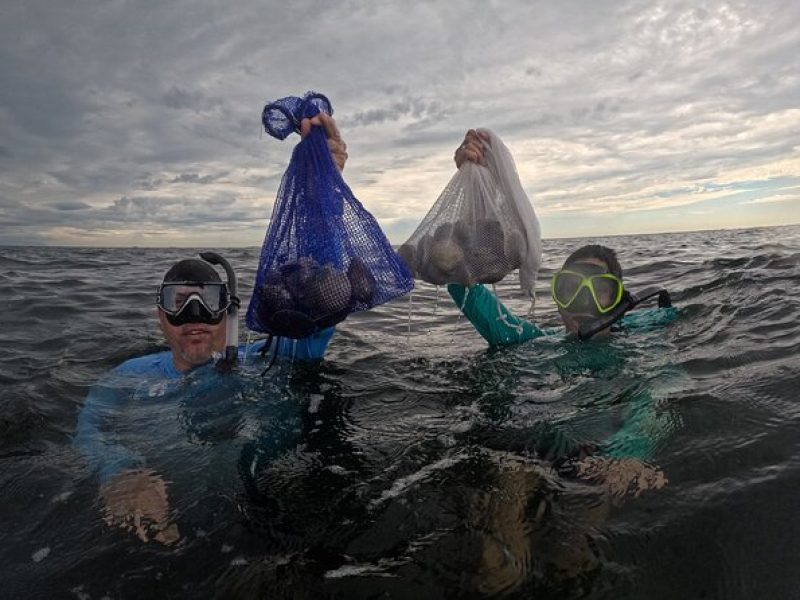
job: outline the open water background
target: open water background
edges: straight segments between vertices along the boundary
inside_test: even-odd
[[[339,326],[322,366],[280,364],[264,379],[249,370],[190,400],[174,399],[141,416],[134,433],[139,449],[168,481],[172,514],[183,540],[171,549],[105,526],[100,516],[96,482],[70,442],[87,390],[100,375],[124,360],[164,348],[154,317],[154,292],[163,273],[175,260],[195,254],[185,249],[0,248],[0,281],[7,298],[0,325],[0,598],[300,598],[577,597],[600,598],[800,598],[800,527],[797,492],[800,487],[800,225],[779,228],[546,241],[536,320],[547,326],[558,322],[546,289],[550,274],[570,251],[591,240],[617,248],[630,290],[661,283],[670,289],[680,317],[664,328],[616,334],[614,340],[581,346],[555,338],[493,352],[459,315],[445,291],[418,284],[411,306],[406,298],[350,318]],[[530,450],[541,425],[562,426],[592,442],[601,439],[630,403],[649,396],[658,416],[650,462],[664,471],[668,485],[610,502],[603,487],[560,474]],[[257,266],[258,248],[219,250],[235,265],[246,299]],[[500,298],[521,314],[527,307],[512,278],[496,286]],[[257,497],[246,491],[240,465],[254,467]],[[593,363],[598,352],[621,357],[608,368]]]

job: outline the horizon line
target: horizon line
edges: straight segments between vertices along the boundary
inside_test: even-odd
[[[590,235],[542,237],[542,241],[600,238],[612,238],[634,236],[658,236],[674,234],[696,233],[720,231],[744,231],[762,229],[800,226],[800,222],[775,225],[757,225],[749,227],[728,227],[663,231],[661,232],[617,233]],[[53,248],[72,248],[105,249],[115,248],[122,249],[136,248],[159,249],[180,249],[185,248],[192,249],[202,247],[194,245],[174,246],[144,246],[140,245],[120,246],[105,246],[74,244],[63,245],[42,243],[31,243],[27,244],[0,244],[0,248],[30,247]],[[230,246],[213,246],[215,247],[232,249],[237,248],[258,248],[264,244],[256,245]],[[395,247],[403,244],[390,244]]]

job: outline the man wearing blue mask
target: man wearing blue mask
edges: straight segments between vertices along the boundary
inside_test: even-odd
[[[230,340],[229,324],[239,318],[230,310],[240,302],[231,291],[231,282],[223,282],[217,271],[210,263],[196,257],[176,262],[167,272],[157,291],[156,311],[159,324],[170,350],[130,359],[115,368],[91,389],[79,417],[74,443],[87,458],[91,470],[98,475],[106,523],[134,531],[144,541],[151,539],[167,544],[178,540],[177,527],[169,524],[169,507],[165,482],[160,475],[148,467],[145,458],[117,440],[116,433],[108,427],[129,402],[143,406],[163,398],[189,374],[205,367],[231,368],[226,363],[226,348],[233,348],[234,360],[253,362],[265,344],[261,342],[248,348]],[[299,361],[321,360],[334,331],[332,327],[300,340],[279,339],[273,351],[275,355],[290,357]]]
[[[187,377],[197,371],[216,365],[217,370],[228,371],[239,361],[253,362],[266,344],[262,341],[249,347],[238,345],[238,305],[235,275],[231,266],[220,255],[209,252],[177,262],[169,268],[158,288],[156,300],[156,317],[170,350],[127,360],[107,374],[91,388],[79,416],[74,444],[86,458],[91,472],[99,478],[102,507],[105,523],[132,531],[143,541],[155,540],[169,545],[180,539],[177,527],[169,522],[169,506],[165,481],[160,474],[148,466],[145,457],[120,441],[118,433],[110,424],[119,419],[124,407],[142,406],[162,400]],[[272,359],[283,356],[299,361],[315,361],[323,357],[335,329],[331,326],[300,340],[281,338],[268,348]],[[312,119],[304,119],[301,124],[301,136],[306,137],[314,126],[323,127],[328,139],[328,146],[335,164],[342,171],[347,158],[346,147],[332,118],[321,112]],[[228,277],[225,283],[213,265],[222,265]]]

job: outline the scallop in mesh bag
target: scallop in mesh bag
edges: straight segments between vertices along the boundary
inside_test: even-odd
[[[541,243],[540,226],[532,205],[521,185],[511,153],[496,134],[486,129],[479,129],[478,133],[489,141],[483,140],[486,166],[465,161],[454,175],[418,227],[398,251],[416,278],[437,285],[453,283],[469,286],[479,283],[496,283],[518,268],[521,288],[533,299],[537,272],[541,262]]]
[[[321,127],[312,127],[310,134],[296,145],[288,167],[283,176],[261,253],[253,292],[246,316],[246,323],[251,330],[289,338],[300,339],[344,320],[349,314],[376,306],[408,292],[413,288],[413,277],[394,251],[374,218],[355,197],[336,167],[327,145],[326,137]],[[267,133],[281,140],[294,132],[299,133],[301,120],[315,116],[321,111],[332,115],[332,107],[326,96],[309,91],[304,97],[287,97],[268,104],[263,111],[262,120]]]

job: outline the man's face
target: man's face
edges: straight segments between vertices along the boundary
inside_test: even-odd
[[[172,351],[174,365],[178,371],[184,372],[208,362],[212,357],[212,353],[220,353],[224,351],[225,345],[226,326],[227,314],[219,324],[212,325],[204,323],[189,323],[178,326],[171,325],[163,311],[156,309],[160,326]]]
[[[577,336],[581,322],[588,320],[596,320],[596,314],[588,313],[575,312],[558,307],[558,311],[567,332]],[[570,267],[576,267],[579,269],[580,265],[590,265],[608,270],[608,266],[603,260],[596,258],[585,258],[575,262],[571,263]],[[597,333],[594,337],[604,337],[610,335],[610,327],[604,329]],[[566,264],[562,268],[566,268]]]

